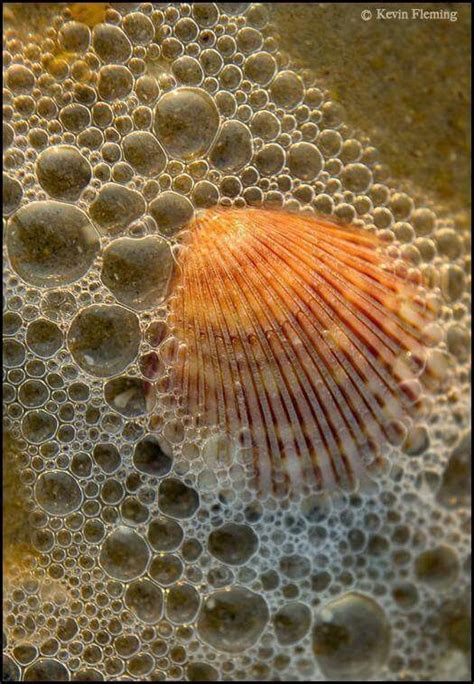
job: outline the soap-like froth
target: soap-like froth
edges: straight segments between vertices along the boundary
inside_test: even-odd
[[[28,8],[28,37],[19,22],[4,32],[4,206],[6,258],[4,280],[5,561],[4,673],[13,680],[273,680],[370,677],[378,680],[467,678],[470,437],[468,430],[469,293],[468,230],[462,215],[450,216],[410,189],[409,179],[403,191],[390,181],[371,144],[353,135],[341,107],[309,73],[294,66],[279,47],[268,4],[237,3],[163,5],[132,3],[74,3],[59,9],[51,5]],[[307,454],[312,466],[326,455],[345,468],[356,462],[350,439],[368,441],[364,464],[368,477],[351,492],[303,481],[286,496],[285,478],[276,477],[279,498],[258,490],[252,436],[267,435],[291,457]],[[206,346],[214,338],[219,362],[237,380],[236,358],[244,372],[245,384],[223,382],[225,401],[209,400],[219,374],[203,372]],[[195,228],[215,208],[245,223],[240,239],[217,231],[199,245]],[[236,425],[235,409],[251,396],[266,397],[268,412],[246,410],[251,430],[222,430]],[[279,230],[263,225],[249,238],[248,217],[256,209],[285,217]],[[224,322],[254,355],[255,374],[238,346],[232,356],[216,324]],[[177,283],[194,273],[186,315],[176,317]],[[314,345],[316,302],[326,318],[324,344]],[[215,282],[216,273],[228,276],[229,253],[235,265],[231,301],[228,281]],[[303,361],[305,348],[320,362],[318,376]],[[193,393],[177,382],[176,369],[195,384]],[[261,336],[247,336],[250,312]],[[419,310],[413,292],[426,293],[426,307]],[[13,6],[5,12],[6,23],[22,9]],[[203,269],[182,268],[199,257]],[[298,325],[299,337],[291,333],[289,320]],[[309,413],[298,415],[304,398]],[[428,311],[438,320],[424,324]]]

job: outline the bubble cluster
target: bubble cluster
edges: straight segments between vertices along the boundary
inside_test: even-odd
[[[470,469],[471,445],[468,421],[470,330],[469,235],[463,217],[448,215],[414,190],[395,188],[368,140],[354,135],[339,104],[330,98],[323,80],[294,65],[279,48],[268,3],[75,3],[51,9],[46,28],[24,35],[9,27],[4,34],[4,380],[7,536],[13,536],[5,574],[4,678],[13,681],[263,681],[441,679],[454,670],[467,680]],[[280,498],[260,497],[246,471],[254,444],[244,430],[235,441],[205,424],[197,382],[195,411],[189,415],[173,391],[175,361],[186,354],[168,307],[179,272],[183,243],[194,218],[210,207],[266,207],[330,218],[377,235],[398,272],[419,288],[429,287],[429,303],[438,314],[436,323],[423,331],[426,354],[399,359],[402,389],[413,410],[409,422],[386,425],[391,440],[368,481],[354,491],[316,492],[306,488]],[[222,349],[216,347],[211,356],[218,365]],[[201,268],[214,270],[212,259]]]

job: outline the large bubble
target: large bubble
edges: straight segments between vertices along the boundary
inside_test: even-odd
[[[373,599],[364,595],[350,592],[325,604],[316,615],[312,636],[313,650],[323,674],[329,679],[351,681],[375,677],[385,663],[389,653],[391,634],[390,626],[383,610]]]
[[[141,310],[158,306],[166,296],[174,262],[169,244],[162,238],[155,236],[150,236],[139,239],[121,238],[113,241],[106,249],[103,256],[102,281],[111,291],[119,302],[137,310]]]
[[[121,526],[109,534],[103,543],[100,553],[100,562],[105,571],[112,577],[119,580],[128,581],[138,578],[145,570],[149,560],[150,553],[146,543],[140,534],[127,527]],[[136,605],[136,597],[130,600]]]
[[[219,121],[218,111],[211,97],[203,90],[196,88],[179,88],[162,96],[156,107],[154,129],[159,141],[164,145],[169,154],[178,158],[191,159],[203,155],[210,146],[217,132]]]
[[[95,376],[105,377],[117,374],[126,368],[136,357],[140,340],[140,331],[137,317],[131,312],[120,306],[94,305],[80,311],[74,319],[68,333],[68,345],[74,358],[80,367]]]
[[[241,653],[257,642],[263,631],[269,619],[269,610],[265,600],[257,594],[243,587],[236,586],[226,590],[220,590],[215,592],[208,597],[201,609],[198,620],[198,632],[204,641],[218,650],[229,653]]]
[[[89,269],[99,249],[99,236],[85,214],[75,206],[53,201],[32,202],[20,209],[8,221],[6,241],[9,256],[12,266],[19,275],[29,283],[40,286],[52,287],[71,283],[83,276]]]

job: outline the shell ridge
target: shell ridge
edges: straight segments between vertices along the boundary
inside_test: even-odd
[[[280,385],[275,379],[271,373],[263,373],[262,386],[267,399],[266,404],[271,414],[274,425],[297,425],[300,439],[299,446],[301,451],[303,447],[301,440],[303,436],[300,432],[300,427],[294,414],[294,408],[290,401],[285,384],[280,375]],[[277,363],[265,337],[260,331],[260,323],[254,307],[249,303],[248,298],[251,278],[248,278],[245,288],[240,287],[236,280],[232,282],[229,289],[240,304],[238,308],[243,330],[251,330],[264,356],[268,361],[273,369],[277,368]],[[242,265],[241,261],[243,250],[235,251],[230,249],[227,255],[219,255],[223,263],[229,264],[229,258],[233,259],[232,268],[238,264]],[[255,360],[260,371],[261,361]],[[242,321],[242,314],[246,316]]]
[[[315,410],[317,402],[313,392],[313,404],[308,392],[312,382],[302,371],[300,360],[294,352],[293,346],[282,332],[282,328],[277,326],[275,321],[284,317],[288,318],[288,313],[276,312],[275,307],[279,307],[280,303],[275,299],[271,313],[275,314],[271,319],[256,297],[257,284],[252,290],[252,298],[253,302],[249,302],[250,307],[255,306],[259,308],[261,315],[266,317],[271,330],[266,331],[266,338],[273,356],[274,362],[278,367],[281,380],[278,387],[289,412],[289,424],[300,446],[300,453],[304,458],[307,467],[313,467],[317,465],[322,472],[326,482],[333,479],[330,470],[334,462],[328,459],[328,454],[334,454],[334,441],[322,407],[320,411]],[[260,264],[249,279],[254,284],[256,274],[260,269]],[[304,424],[306,428],[302,433],[300,429],[300,424]],[[304,440],[305,448],[301,449],[301,440]],[[318,460],[314,463],[314,454],[318,454]]]
[[[209,283],[207,283],[207,290],[216,314],[216,322],[218,323],[221,333],[225,350],[229,355],[228,361],[232,380],[231,387],[236,387],[236,383],[241,389],[242,385],[242,378],[239,370],[239,366],[232,340],[232,336],[227,325],[227,318],[224,313],[222,307],[220,297],[214,296],[210,288]],[[250,413],[249,408],[246,404],[245,394],[240,388],[238,394],[237,409],[241,423],[245,426],[249,425],[249,417]],[[212,324],[208,321],[207,323],[208,331],[212,331]],[[214,269],[214,265],[211,265],[217,278],[221,278]],[[225,291],[224,286],[222,282],[222,290]]]
[[[228,425],[226,413],[221,413],[225,406],[223,389],[222,386],[222,375],[218,373],[217,376],[219,380],[216,384],[218,394],[214,394],[216,406],[212,406],[213,399],[207,396],[206,408],[211,424],[222,428],[227,429]],[[203,297],[202,282],[201,274],[207,272],[202,270],[202,263],[195,265],[195,260],[199,258],[199,252],[198,249],[187,265],[192,277],[189,288],[193,293],[196,299]],[[209,298],[204,298],[205,303],[211,302],[211,306],[215,307],[217,321],[222,321],[225,327],[226,317],[221,309],[221,302],[219,296],[214,297],[209,285],[208,286]],[[208,319],[208,311],[205,306],[203,311],[209,338],[211,341],[214,335],[212,323]],[[257,418],[260,414],[258,410],[252,410],[250,405],[249,410],[245,412],[251,419],[247,421],[250,426],[252,419],[257,422]],[[223,355],[218,352],[217,347],[214,346],[214,352],[213,356],[217,368],[220,369],[220,361]],[[230,335],[229,330],[221,329],[223,338],[230,342]],[[266,430],[259,429],[258,435],[266,437]],[[211,260],[210,263],[204,265],[208,268],[214,269],[214,265]],[[252,400],[252,393],[248,392],[245,398]],[[184,394],[188,402],[189,402],[189,396]],[[265,446],[264,452],[268,454],[268,450]],[[237,359],[235,359],[235,366],[238,367]],[[233,350],[232,344],[227,348]],[[186,319],[183,317],[183,326]],[[216,272],[216,278],[220,277]]]
[[[342,335],[351,340],[352,344],[358,349],[360,354],[357,357],[359,363],[362,362],[363,372],[366,375],[368,367],[366,362],[368,361],[370,366],[383,380],[386,385],[391,388],[393,392],[398,394],[399,390],[396,382],[393,376],[395,363],[400,353],[400,349],[396,348],[397,354],[392,354],[388,360],[384,357],[385,367],[380,362],[380,349],[376,348],[372,350],[372,354],[368,355],[366,350],[368,345],[364,344],[364,340],[360,340],[360,327],[353,328],[349,327],[340,333],[339,346],[344,347],[342,343]],[[408,348],[412,351],[419,351],[420,346],[416,340]],[[349,354],[350,365],[353,365],[353,354]],[[313,300],[321,305],[320,299],[313,296]],[[311,312],[318,317],[313,306]],[[288,265],[282,264],[283,268],[288,270]],[[370,370],[372,378],[374,373]],[[326,312],[329,317],[331,312]],[[329,325],[326,322],[325,327]],[[333,325],[330,322],[329,326]],[[402,397],[402,404],[404,398]],[[304,287],[308,290],[308,287]]]
[[[319,286],[316,294],[320,295],[328,288],[328,294],[324,299],[329,303],[332,301],[338,301],[341,307],[340,312],[356,318],[353,308],[348,308],[346,298],[344,295],[348,289],[345,280],[340,276],[338,278],[327,269],[320,271],[314,269],[306,271],[297,265],[297,271],[303,280],[311,284],[311,280],[315,280]],[[369,317],[372,323],[376,323],[376,328],[370,331],[375,334],[383,332],[383,326],[390,325],[392,332],[394,323],[397,331],[400,326],[400,320],[398,316],[394,315],[387,325],[387,312],[382,308],[377,307],[372,300],[368,299],[368,304],[373,311],[378,311],[379,317]],[[299,253],[292,253],[293,259],[291,263],[296,264],[301,261],[309,267],[313,266],[312,262],[308,262],[306,256]],[[289,251],[290,242],[286,241],[284,243],[277,242],[284,253]],[[360,317],[360,310],[367,313],[364,309],[358,306],[358,302],[363,301],[363,299],[358,299],[352,303]],[[362,322],[367,324],[367,320],[360,320]],[[390,340],[389,336],[382,341]],[[403,330],[404,335],[407,336],[406,330]],[[267,244],[271,250],[272,245]],[[329,289],[327,283],[331,286]]]
[[[203,356],[204,350],[201,341],[201,330],[197,319],[195,307],[193,307],[190,315],[192,336],[190,342],[193,353],[192,357],[187,353],[188,360],[192,358],[195,364],[188,363],[187,368],[187,390],[191,399],[193,409],[191,414],[194,419],[203,411],[202,400],[202,388],[205,383]],[[220,384],[207,380],[207,390],[217,394],[218,398],[215,402],[215,410],[219,412],[221,404],[219,393]],[[196,287],[194,270],[191,267],[188,271],[187,276],[192,286]],[[183,317],[183,321],[188,320]],[[216,374],[216,377],[221,377]]]
[[[322,324],[322,329],[328,329],[328,327],[333,325],[331,321],[329,312],[326,312],[326,319]],[[383,380],[390,383],[393,387],[393,379],[386,372],[384,374]],[[287,284],[289,289],[287,289],[287,294],[289,294],[292,288],[294,292],[292,278],[288,278]],[[364,372],[367,373],[367,366],[365,358],[362,353],[362,356],[358,355],[357,357],[359,364],[363,359],[365,368]],[[321,319],[320,318],[320,314],[316,312],[314,306],[310,307],[310,311],[317,320]],[[341,362],[341,356],[337,349],[332,348],[331,350],[334,355],[338,358],[340,363],[345,367]],[[312,295],[313,300],[315,304],[319,307],[321,306],[319,299]],[[301,303],[303,300],[299,297],[299,293],[295,292],[295,294],[298,298],[298,303],[301,307]],[[348,331],[344,331],[344,334],[355,344],[355,340],[350,338],[347,334]],[[273,287],[278,287],[278,283],[276,279],[273,282]],[[289,270],[289,266],[283,264],[283,268],[285,271]],[[344,345],[340,344],[340,340],[338,345],[344,352]],[[380,373],[380,369],[378,367],[376,370]],[[309,300],[306,304],[310,304]],[[349,373],[347,377],[351,377]],[[327,367],[330,364],[326,363]],[[343,333],[341,330],[341,336]],[[304,288],[307,290],[309,288]]]
[[[378,238],[285,212],[251,209],[245,211],[221,209],[200,215],[191,231],[181,276],[180,300],[171,305],[177,321],[178,338],[183,337],[178,395],[182,390],[181,405],[192,413],[198,411],[201,426],[215,427],[252,448],[255,475],[259,489],[279,493],[283,485],[297,486],[314,478],[319,487],[353,482],[380,453],[375,445],[387,441],[387,421],[404,417],[410,402],[398,383],[404,372],[400,359],[401,353],[421,351],[422,325],[426,318],[418,289],[405,279],[408,269],[395,271],[395,260],[387,255],[385,264]]]
[[[313,407],[312,418],[316,424],[318,431],[326,442],[335,430],[331,430],[325,418],[322,426],[320,422],[322,418],[326,413],[323,408],[324,404],[319,402],[312,391],[312,402],[307,395],[307,390],[312,384],[312,380],[310,376],[306,376],[302,377],[301,363],[295,354],[288,355],[288,349],[293,350],[294,345],[287,344],[285,350],[289,363],[287,368],[294,368],[297,374],[298,386],[298,391],[290,390],[293,402],[298,401],[298,396],[303,392],[308,406],[319,404],[321,408],[319,412],[315,412]],[[263,265],[263,261],[259,261],[249,275],[249,281],[253,282],[257,274],[261,272]],[[332,453],[333,457],[338,453],[337,444],[332,439],[332,448],[325,443],[325,449]],[[247,249],[239,251],[238,255],[239,259],[244,253],[246,256],[253,255],[250,244]],[[280,337],[279,332],[272,320],[268,319],[270,325],[276,334],[277,338]],[[285,311],[284,315],[275,315],[274,319],[283,318],[287,320],[291,315],[289,312]],[[337,413],[337,405],[333,404],[335,413]],[[265,284],[265,278],[261,278],[261,284]],[[277,354],[276,356],[277,361],[281,367]],[[257,305],[260,306],[257,298]],[[315,449],[313,443],[313,453]]]
[[[242,376],[242,370],[245,366],[240,362],[240,375],[243,385],[246,389],[246,399],[252,402],[248,412],[254,428],[252,432],[257,439],[257,448],[259,456],[259,469],[264,478],[267,479],[267,473],[271,473],[273,469],[272,462],[277,457],[276,442],[273,433],[273,429],[268,430],[268,412],[262,404],[262,399],[260,371],[257,372],[257,365],[253,351],[242,336],[241,326],[237,326],[235,333],[240,342],[246,361],[246,368],[254,371]],[[223,257],[218,253],[215,260],[208,265],[212,270],[220,287],[216,287],[213,295],[219,303],[223,323],[228,324],[230,316],[226,316],[226,311],[234,313],[234,319],[238,317],[232,297],[226,287],[226,271],[222,264],[217,260]],[[223,299],[226,305],[225,310],[222,304]],[[249,358],[253,356],[253,363]],[[264,443],[262,446],[262,438]]]
[[[310,351],[311,349],[315,350],[321,348],[321,344],[314,344],[314,334],[313,337],[313,344],[308,344],[308,338],[301,329],[296,334],[303,342],[303,344],[305,351],[311,353]],[[321,407],[322,414],[325,414],[326,412],[323,407],[327,404],[329,398],[326,394],[323,401],[317,400],[313,391],[311,392],[313,403],[313,405],[320,405]],[[336,416],[339,412],[344,406],[345,402],[339,393],[339,395],[336,402],[332,402],[332,406]],[[312,387],[312,378],[310,374],[306,374],[306,382],[301,382],[301,376],[300,381],[303,390]],[[287,291],[282,295],[280,292],[280,300],[283,305],[287,305],[288,299],[288,294],[292,295]],[[334,385],[332,376],[328,373],[324,373],[319,377],[325,378],[333,387],[334,392]],[[331,431],[338,435],[340,431],[341,427],[340,425],[333,425]],[[287,319],[293,319],[294,323],[298,323],[292,315],[290,311],[287,315]],[[312,354],[314,362],[314,355],[320,362],[320,358],[315,351]],[[315,370],[320,365],[317,361],[312,370],[313,370],[313,375]],[[327,429],[322,432],[327,435],[329,427],[326,422],[326,427]],[[354,420],[350,421],[347,421],[349,425],[354,424]],[[289,348],[294,348],[296,345],[289,344]],[[320,337],[318,341],[324,343],[322,337]],[[253,270],[252,273],[249,277],[253,277],[255,272]],[[347,412],[345,416],[343,412],[343,417],[347,418]],[[334,446],[331,450],[334,455]],[[315,331],[319,336],[319,331],[315,330]],[[292,360],[294,366],[294,356]],[[274,282],[274,288],[275,286],[275,280]],[[318,418],[315,416],[316,420]],[[286,293],[286,297],[284,296]],[[332,390],[328,390],[329,392]],[[311,406],[311,400],[310,403]],[[343,422],[344,425],[344,419]]]
[[[229,374],[227,369],[228,359],[225,354],[221,354],[218,348],[219,344],[219,338],[211,329],[207,317],[202,320],[198,320],[197,324],[200,335],[205,337],[208,356],[209,373],[212,378],[212,389],[214,390],[211,394],[206,387],[207,374],[205,369],[203,369],[200,398],[202,408],[210,420],[219,424],[223,422],[229,406],[228,392],[225,387],[230,384],[226,380]],[[200,270],[204,265],[198,262],[193,270],[193,280],[196,299],[208,302],[210,307],[215,307],[217,303],[214,299],[207,296],[205,279],[199,278]]]

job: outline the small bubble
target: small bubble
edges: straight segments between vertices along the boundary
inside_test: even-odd
[[[283,646],[295,644],[302,640],[309,630],[311,623],[311,613],[308,607],[301,603],[295,602],[286,604],[277,611],[273,619],[276,634],[278,642]]]
[[[257,550],[258,544],[258,538],[252,529],[245,525],[240,525],[232,523],[228,523],[215,530],[209,535],[208,546],[210,553],[222,562],[234,565],[240,565],[246,562],[254,555]]]
[[[126,67],[118,65],[105,66],[100,69],[98,81],[98,92],[102,99],[107,101],[122,100],[132,91],[134,81],[131,73]]]
[[[199,595],[197,591],[192,585],[185,583],[181,583],[173,586],[169,589],[166,595],[166,616],[173,622],[179,624],[189,623],[193,621],[199,609],[200,601]]]
[[[101,277],[104,284],[114,295],[119,302],[137,310],[141,310],[157,306],[166,297],[174,262],[170,248],[166,241],[156,236],[151,236],[136,239],[122,238],[113,241],[104,251]]]
[[[29,441],[35,444],[39,444],[52,438],[57,428],[57,421],[55,417],[41,409],[39,410],[27,412],[24,416],[22,422],[22,431],[25,438]]]

